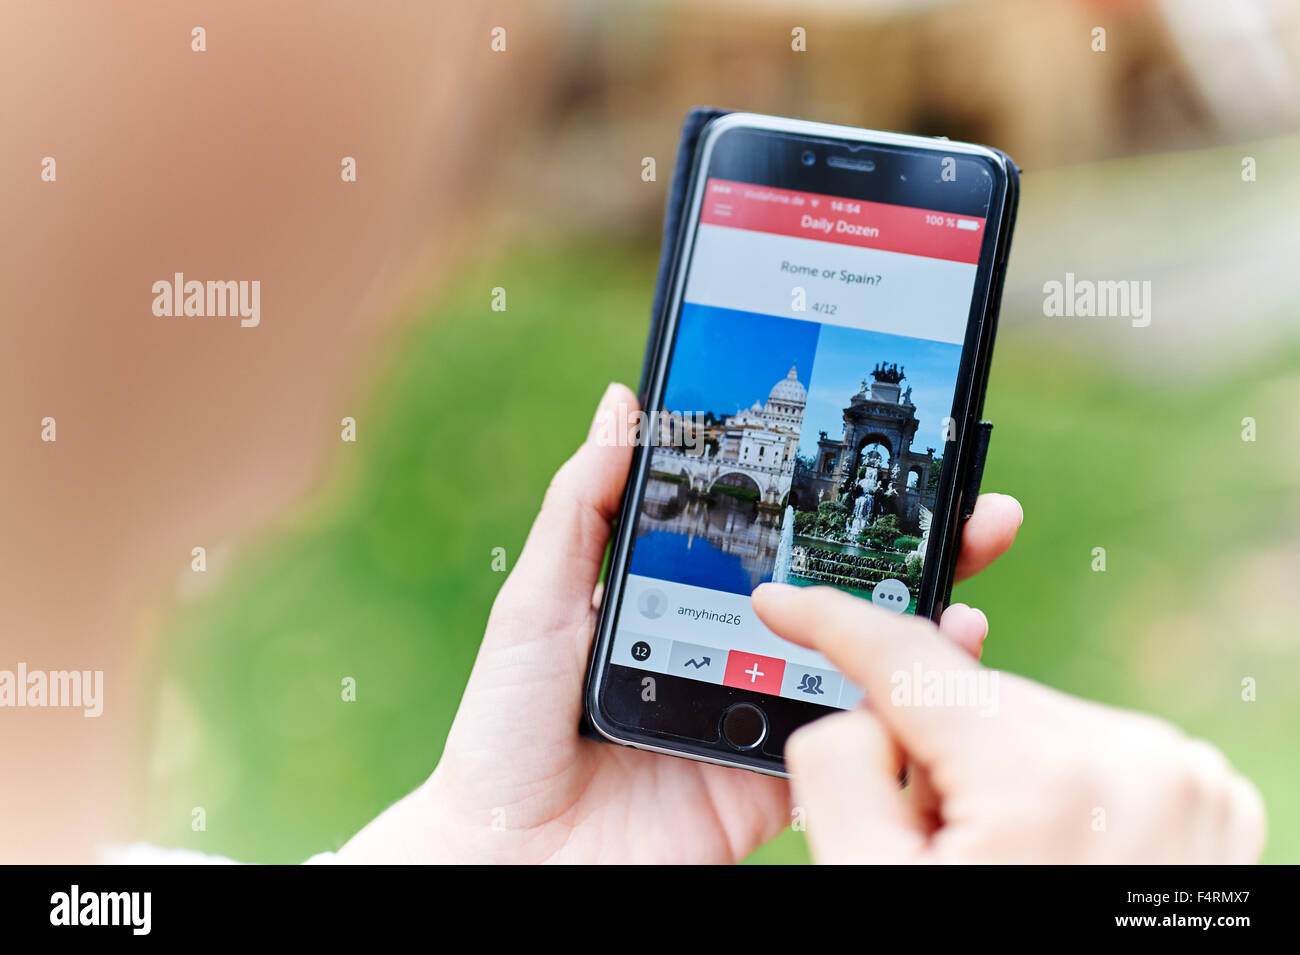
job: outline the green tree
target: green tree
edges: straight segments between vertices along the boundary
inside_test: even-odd
[[[837,501],[824,501],[817,507],[816,531],[818,536],[837,539],[842,539],[844,535],[844,529],[847,518],[847,507]]]
[[[902,566],[902,571],[900,579],[915,593],[917,589],[920,585],[922,573],[922,561],[918,559],[906,562]]]
[[[876,519],[862,534],[862,539],[876,549],[881,550],[888,550],[893,549],[894,541],[902,535],[896,516],[892,514],[885,514]]]
[[[942,469],[943,459],[942,455],[932,458],[932,466],[929,472],[927,484],[927,490],[933,493],[937,493],[938,486]]]

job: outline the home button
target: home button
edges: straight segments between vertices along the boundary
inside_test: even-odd
[[[738,750],[750,750],[758,746],[766,737],[768,729],[767,719],[761,708],[749,703],[736,703],[724,711],[721,723],[722,735],[728,744]]]

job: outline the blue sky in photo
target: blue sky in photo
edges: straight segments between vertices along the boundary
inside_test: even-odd
[[[942,419],[950,414],[961,353],[961,345],[827,325],[822,327],[814,364],[807,408],[798,453],[816,459],[819,430],[825,430],[829,438],[840,439],[843,435],[843,411],[878,362],[903,366],[905,376],[902,388],[913,387],[912,397],[920,423],[911,449],[922,452],[929,447],[942,448],[940,425]]]
[[[665,390],[664,407],[671,412],[700,414],[710,411],[726,417],[756,402],[764,403],[774,385],[786,377],[792,364],[796,366],[798,380],[808,388],[818,340],[819,323],[686,303],[679,319],[674,352]]]

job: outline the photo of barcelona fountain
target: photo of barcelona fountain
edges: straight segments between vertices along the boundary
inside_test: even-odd
[[[883,362],[876,365],[843,410],[843,431],[837,439],[820,430],[814,459],[797,459],[772,579],[797,584],[829,584],[867,596],[881,579],[901,579],[915,595],[922,568],[941,460],[932,447],[918,453],[911,448],[920,425],[910,387],[904,388],[904,368]]]

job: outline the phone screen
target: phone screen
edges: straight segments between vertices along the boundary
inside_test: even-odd
[[[949,158],[950,174],[968,181],[945,192],[945,156],[896,150],[838,151],[833,144],[787,140],[718,147],[697,186],[698,212],[657,403],[659,432],[644,473],[609,660],[611,665],[833,708],[850,708],[862,695],[820,655],[778,638],[758,620],[749,601],[753,588],[766,581],[839,587],[895,613],[914,613],[927,566],[930,530],[939,502],[945,453],[954,446],[954,410],[982,254],[986,254],[986,216],[993,182],[982,162]]]

